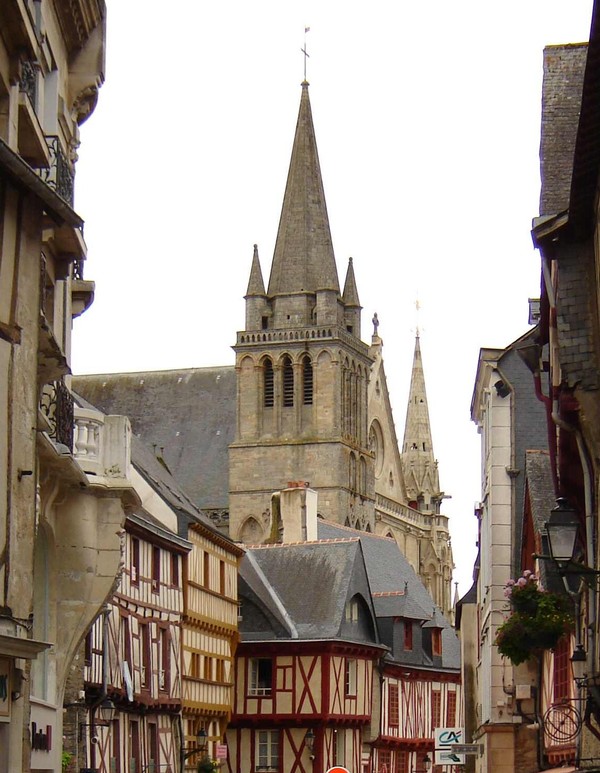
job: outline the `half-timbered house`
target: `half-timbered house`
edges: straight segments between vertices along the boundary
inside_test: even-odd
[[[88,634],[85,647],[86,704],[89,708],[86,721],[79,729],[79,738],[85,738],[86,763],[93,769],[106,772],[175,771],[178,751],[175,747],[182,705],[181,674],[181,624],[183,609],[182,577],[184,556],[191,546],[146,512],[141,510],[127,517],[125,531],[124,568],[118,588],[103,613],[98,618]],[[97,708],[107,696],[118,709],[109,727],[105,727],[97,720]]]
[[[420,773],[426,769],[426,758],[435,763],[434,730],[441,727],[457,727],[462,725],[462,702],[459,642],[454,631],[395,542],[390,538],[359,532],[319,520],[318,533],[321,539],[359,538],[361,544],[373,601],[380,641],[387,648],[379,661],[379,678],[374,681],[371,726],[363,734],[363,759],[372,773]]]
[[[227,733],[229,772],[234,773],[253,773],[257,771],[290,771],[316,773],[340,764],[353,771],[361,771],[364,762],[363,733],[371,721],[373,685],[378,679],[377,664],[384,650],[379,640],[362,548],[358,538],[332,541],[260,546],[249,549],[242,562],[240,580],[241,616],[240,629],[241,639],[236,659],[234,714]]]
[[[71,689],[71,748],[81,761],[103,772],[131,773],[195,769],[202,754],[216,754],[216,744],[222,742],[232,706],[232,667],[237,638],[237,567],[244,550],[219,533],[179,487],[160,458],[134,437],[132,441],[133,480],[142,508],[127,517],[122,574],[112,600],[89,633],[85,649],[85,699],[74,700],[77,689]],[[117,707],[117,716],[107,729],[97,722],[97,706],[108,696]],[[90,404],[76,396],[82,407]],[[199,745],[198,733],[206,739]]]

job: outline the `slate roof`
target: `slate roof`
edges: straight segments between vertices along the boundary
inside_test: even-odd
[[[305,640],[327,640],[347,638],[343,633],[344,617],[346,602],[359,592],[371,609],[373,620],[375,616],[370,597],[368,581],[365,573],[361,545],[359,539],[345,539],[334,541],[252,546],[247,547],[248,553],[241,562],[240,575],[245,584],[252,585],[254,591],[271,611],[288,630],[290,638]],[[249,639],[242,622],[242,640]],[[281,609],[288,615],[287,621],[282,620]],[[258,584],[262,580],[265,584],[262,592]],[[377,639],[370,638],[369,644],[377,644]]]
[[[540,199],[540,215],[554,215],[566,209],[569,205],[569,200],[575,147],[581,102],[581,98],[587,51],[587,43],[547,46],[544,51],[544,72],[542,94],[540,161],[542,185]]]
[[[193,523],[199,524],[210,531],[221,543],[226,542],[235,547],[236,551],[242,552],[241,547],[217,530],[213,523],[196,505],[186,494],[171,474],[151,450],[136,436],[132,434],[131,445],[131,462],[139,473],[154,490],[178,516],[178,535],[187,540],[188,532],[188,524]],[[97,410],[101,409],[74,391],[73,396],[76,403],[82,407]],[[148,523],[152,523],[164,529],[164,524],[141,508],[136,513],[144,518]]]
[[[355,530],[319,519],[318,524],[318,535],[320,539],[334,539],[347,538],[352,534],[361,541],[371,590],[375,594],[407,589],[405,594],[415,606],[410,608],[420,607],[437,626],[442,627],[442,663],[444,669],[460,670],[460,643],[450,623],[443,615],[440,609],[436,607],[429,593],[393,539]],[[387,616],[387,607],[377,607],[380,602],[376,600],[376,611],[378,617]]]
[[[228,446],[234,440],[236,403],[236,380],[234,366],[206,368],[76,376],[73,380],[73,389],[94,406],[105,413],[129,416],[133,432],[151,450],[154,446],[162,456],[168,468],[198,508],[206,509],[228,509]]]

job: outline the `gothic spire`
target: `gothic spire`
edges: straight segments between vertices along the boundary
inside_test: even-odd
[[[308,90],[308,83],[303,81],[301,99],[289,170],[268,289],[269,296],[300,292],[314,293],[318,290],[333,290],[339,293],[339,286],[315,136]]]
[[[402,453],[402,461],[407,493],[409,500],[418,502],[422,499],[425,509],[433,508],[432,498],[439,500],[440,493],[437,463],[434,457],[422,359],[421,355],[419,333],[416,334],[415,347]]]
[[[257,245],[255,243],[253,254],[251,270],[246,295],[245,297],[252,296],[266,296],[262,273],[259,260]]]

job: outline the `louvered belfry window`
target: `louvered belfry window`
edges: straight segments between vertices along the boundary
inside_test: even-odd
[[[302,361],[303,371],[303,405],[312,405],[313,401],[313,369],[311,360],[309,356],[305,355]]]
[[[294,378],[292,362],[290,358],[286,357],[283,363],[283,403],[284,407],[291,407],[294,403]]]
[[[273,407],[274,403],[274,377],[273,368],[271,360],[267,358],[264,362],[264,407]]]

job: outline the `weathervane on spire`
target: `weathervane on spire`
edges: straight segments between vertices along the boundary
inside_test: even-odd
[[[415,301],[416,319],[416,336],[418,339],[420,335],[419,318],[419,314],[421,307],[421,305],[417,294],[417,297]]]
[[[306,34],[310,31],[310,27],[304,27],[304,45],[301,50],[304,55],[304,82],[307,83],[307,58],[309,58],[309,54],[307,52],[306,38]]]

